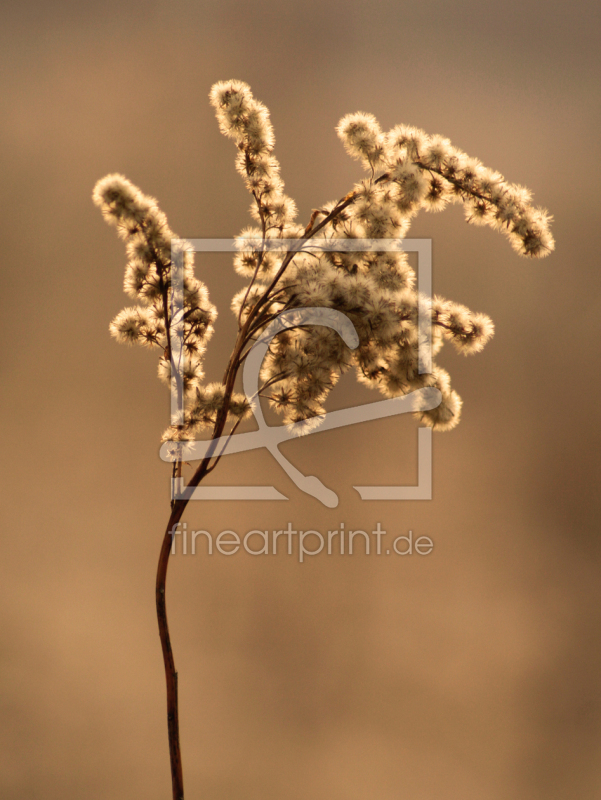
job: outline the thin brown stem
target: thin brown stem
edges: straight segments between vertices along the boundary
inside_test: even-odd
[[[241,321],[242,313],[247,301],[249,294],[256,279],[264,258],[264,250],[266,235],[266,223],[263,208],[259,198],[257,197],[256,192],[253,191],[253,196],[257,204],[258,210],[260,217],[262,229],[262,248],[260,253],[257,258],[257,264],[250,283],[247,288],[238,313],[238,327],[241,328]]]
[[[173,532],[182,515],[186,502],[179,501],[174,504],[163,540],[158,565],[156,581],[156,600],[157,616],[165,670],[167,693],[167,711],[168,733],[172,783],[173,800],[184,800],[183,778],[179,732],[178,697],[178,677],[174,661],[169,632],[166,608],[166,598],[165,593],[168,561],[173,539]]]
[[[158,563],[156,581],[156,603],[158,624],[166,677],[168,734],[172,782],[173,800],[184,800],[183,775],[179,734],[178,675],[175,666],[169,631],[166,607],[166,583],[169,558],[176,529],[189,500],[188,496],[172,500],[172,509],[163,539]],[[253,307],[239,331],[223,380],[225,388],[224,400],[215,420],[212,437],[216,447],[210,449],[190,479],[187,488],[192,491],[217,464],[222,453],[215,455],[217,441],[222,435],[227,422],[231,398],[239,369],[249,351],[244,352],[254,333],[273,317],[262,307],[295,254],[296,250],[286,256],[280,269],[265,293]],[[314,230],[309,229],[307,238],[311,238],[354,200],[355,195],[352,191],[335,207]],[[166,319],[167,337],[169,341],[169,324],[166,286],[163,298]],[[181,461],[174,464],[173,477],[181,477]],[[266,389],[273,381],[268,381],[259,391]]]

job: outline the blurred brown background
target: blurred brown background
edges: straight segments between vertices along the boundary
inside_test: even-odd
[[[434,499],[429,502],[360,502],[353,484],[414,482],[416,475],[416,422],[401,417],[322,434],[282,448],[299,470],[319,476],[341,496],[338,509],[328,510],[296,488],[266,451],[224,458],[212,483],[272,483],[291,499],[286,503],[194,503],[187,512],[188,529],[249,531],[254,528],[372,528],[378,520],[391,538],[411,531],[434,539],[434,552],[427,557],[317,556],[301,564],[290,556],[176,556],[170,565],[169,608],[180,687],[186,797],[207,800],[365,800],[547,800],[600,798],[599,579],[599,235],[599,5],[592,2],[399,2],[211,3],[187,1],[9,3],[2,9],[0,115],[2,234],[2,605],[0,797],[33,800],[163,800],[170,797],[163,672],[154,611],[154,568],[168,511],[169,467],[158,460],[158,439],[168,420],[168,394],[155,378],[156,355],[115,345],[107,324],[128,300],[122,292],[123,247],[89,199],[96,179],[118,170],[159,200],[175,231],[186,237],[231,237],[247,224],[249,199],[233,167],[234,147],[220,135],[206,95],[215,80],[245,79],[271,110],[284,179],[306,222],[313,207],[346,194],[362,171],[345,153],[333,130],[343,113],[372,111],[386,129],[401,121],[450,137],[453,143],[535,192],[535,199],[555,215],[556,253],[542,262],[519,259],[501,235],[465,224],[459,207],[417,218],[409,235],[434,238],[434,291],[491,315],[498,332],[484,352],[467,360],[445,351],[441,358],[464,401],[463,423],[451,433],[434,435]],[[234,332],[228,301],[241,284],[225,254],[198,259],[198,269],[221,312],[207,361],[208,379],[219,380]],[[375,399],[348,376],[332,396],[332,408]]]

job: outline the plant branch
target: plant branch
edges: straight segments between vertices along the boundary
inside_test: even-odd
[[[171,645],[166,608],[166,582],[169,557],[176,528],[189,501],[188,496],[173,501],[172,509],[162,543],[157,570],[156,585],[156,600],[157,616],[166,677],[168,733],[172,780],[173,800],[183,800],[184,796],[180,741],[179,736],[178,679]],[[288,253],[269,287],[253,307],[239,331],[223,379],[225,390],[223,403],[217,414],[212,435],[214,446],[209,450],[189,481],[187,488],[192,489],[199,485],[206,475],[212,471],[220,460],[222,452],[215,457],[215,447],[225,428],[236,377],[240,367],[249,351],[243,351],[258,328],[271,318],[266,309],[259,311],[299,248],[293,251]],[[337,205],[313,231],[309,230],[307,238],[311,238],[353,202],[356,193],[350,192]],[[181,462],[177,462],[180,468],[174,468],[174,475],[181,475]],[[166,328],[169,334],[169,320],[166,315]],[[166,292],[163,299],[167,316]],[[260,391],[271,385],[270,380]],[[237,428],[237,421],[231,433]]]

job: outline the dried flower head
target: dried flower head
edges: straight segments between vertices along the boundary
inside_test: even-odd
[[[222,132],[237,144],[236,167],[252,197],[251,212],[257,226],[241,231],[233,267],[250,282],[233,297],[232,308],[240,325],[238,356],[240,360],[264,327],[285,309],[324,307],[342,312],[354,323],[360,345],[352,352],[332,329],[318,325],[297,327],[279,334],[271,344],[262,368],[263,394],[288,423],[307,422],[296,430],[309,430],[323,419],[325,400],[342,372],[354,365],[360,381],[392,398],[429,385],[441,391],[442,404],[435,409],[416,412],[423,423],[439,430],[452,429],[460,419],[461,400],[451,387],[449,375],[434,363],[429,373],[420,372],[419,308],[428,306],[432,324],[432,354],[436,354],[447,340],[462,354],[479,353],[495,331],[488,316],[442,298],[422,298],[416,291],[415,275],[403,250],[377,252],[353,251],[354,240],[398,240],[406,236],[412,217],[420,210],[439,211],[451,202],[462,202],[469,223],[489,226],[507,235],[516,252],[528,257],[544,257],[554,248],[547,211],[531,205],[531,194],[452,145],[448,139],[401,124],[384,134],[373,115],[361,112],[344,116],[336,130],[350,156],[359,160],[369,172],[343,199],[316,208],[306,229],[296,223],[297,210],[293,200],[285,194],[269,112],[244,82],[233,80],[216,83],[209,94]],[[140,304],[121,311],[109,326],[119,342],[160,348],[159,377],[171,387],[179,378],[186,401],[185,423],[177,427],[177,439],[188,439],[198,428],[209,425],[222,429],[228,417],[238,421],[251,412],[247,398],[234,392],[234,382],[242,360],[232,361],[223,384],[203,384],[202,360],[216,314],[203,283],[194,276],[193,253],[184,247],[179,254],[184,264],[184,311],[181,320],[170,319],[173,233],[157,203],[120,175],[109,175],[97,184],[92,198],[125,241],[128,258],[124,282],[125,292]],[[350,247],[306,247],[318,233],[321,240],[348,241]],[[183,346],[177,360],[171,350],[171,335],[177,329]],[[174,438],[173,428],[164,437]]]
[[[417,412],[423,423],[439,430],[448,430],[459,422],[462,401],[451,388],[448,374],[434,363],[430,373],[419,372],[418,303],[414,274],[403,252],[306,252],[306,247],[289,254],[265,253],[265,243],[274,237],[289,237],[296,211],[291,201],[283,195],[279,164],[273,155],[274,137],[266,108],[254,98],[248,86],[236,80],[215,84],[210,95],[222,131],[235,140],[239,149],[236,163],[253,197],[252,214],[261,227],[242,232],[243,248],[235,260],[235,269],[251,283],[236,295],[232,307],[241,324],[273,318],[277,313],[292,308],[327,307],[348,315],[359,334],[360,346],[351,352],[331,329],[314,326],[287,331],[274,339],[263,367],[262,378],[271,387],[270,402],[288,423],[322,419],[325,399],[341,373],[354,364],[360,380],[391,398],[430,385],[442,393],[442,404],[434,410]],[[336,129],[349,155],[361,161],[370,174],[340,201],[319,207],[301,236],[327,239],[402,239],[406,234],[412,218],[420,209],[440,211],[450,202],[462,202],[468,222],[489,225],[508,236],[515,250],[526,257],[543,257],[554,248],[547,212],[532,206],[530,193],[522,187],[505,182],[504,178],[453,146],[448,139],[401,124],[384,134],[374,116],[361,112],[344,116]],[[434,355],[448,339],[463,355],[479,352],[495,332],[493,323],[486,315],[436,297],[430,304],[433,328],[432,347]]]
[[[194,252],[180,245],[179,255],[183,265],[183,289],[184,311],[183,320],[175,321],[171,318],[172,241],[179,239],[168,226],[166,217],[160,210],[155,199],[145,195],[127,179],[116,173],[99,181],[94,190],[93,199],[109,223],[116,226],[121,237],[125,239],[128,261],[125,271],[124,289],[129,296],[139,301],[140,305],[126,308],[119,313],[109,327],[111,334],[121,343],[136,344],[159,349],[161,353],[158,369],[159,378],[171,387],[181,375],[183,379],[183,392],[189,397],[203,379],[202,357],[213,332],[213,325],[217,312],[209,301],[207,287],[194,276]],[[174,357],[171,351],[171,333],[178,328],[183,346],[183,360],[174,367]]]

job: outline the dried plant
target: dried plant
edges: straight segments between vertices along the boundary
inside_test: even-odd
[[[373,251],[334,250],[340,240],[399,240],[406,236],[412,217],[421,209],[440,211],[450,202],[462,202],[468,223],[491,226],[506,235],[519,255],[542,258],[554,249],[547,211],[533,206],[529,190],[511,183],[453,146],[449,140],[402,124],[385,133],[371,114],[357,113],[343,117],[336,130],[349,154],[361,162],[368,174],[342,199],[316,207],[306,227],[298,224],[295,202],[285,194],[268,110],[240,80],[216,83],[209,94],[222,132],[237,144],[236,167],[252,197],[251,213],[256,225],[241,231],[234,268],[250,282],[233,298],[232,307],[238,321],[238,332],[222,383],[204,384],[202,360],[217,315],[204,284],[195,277],[193,252],[177,241],[157,203],[120,175],[109,175],[97,183],[92,198],[125,241],[128,258],[124,291],[139,303],[120,312],[109,327],[117,341],[159,349],[159,377],[185,398],[185,416],[166,430],[162,440],[176,443],[194,439],[200,429],[210,427],[213,441],[232,432],[251,411],[251,398],[235,391],[236,377],[260,333],[284,311],[316,307],[333,309],[349,318],[358,334],[358,346],[352,351],[331,327],[302,325],[282,331],[273,340],[263,366],[260,393],[301,434],[315,427],[325,416],[324,402],[343,371],[354,365],[360,381],[392,398],[426,387],[437,388],[442,398],[439,406],[416,411],[421,422],[438,430],[452,429],[460,419],[461,403],[447,372],[433,363],[429,372],[420,369],[420,307],[426,302],[431,319],[433,355],[449,340],[463,355],[479,352],[494,333],[489,317],[442,298],[423,298],[416,290],[415,275],[403,250]],[[174,800],[184,798],[178,726],[177,680],[167,623],[164,586],[173,534],[189,500],[175,498],[160,552],[156,586],[157,611],[166,672],[169,740]],[[183,307],[180,315],[172,315],[174,260],[180,258],[183,270]],[[195,488],[217,464],[221,456],[207,453],[187,484]],[[176,362],[172,348],[175,333],[183,346]],[[174,476],[181,476],[181,461],[174,463]],[[322,248],[310,247],[319,238]]]

